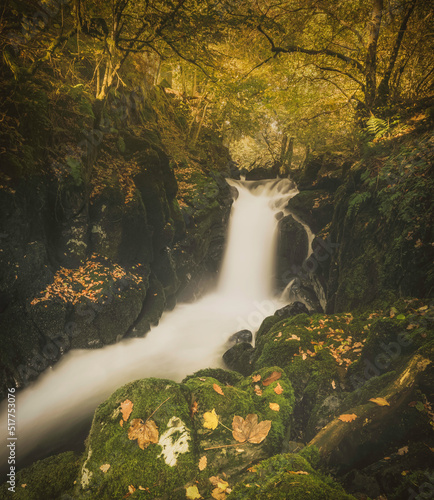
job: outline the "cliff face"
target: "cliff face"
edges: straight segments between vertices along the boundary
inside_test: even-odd
[[[2,387],[25,385],[72,348],[95,348],[116,342],[127,336],[142,336],[158,320],[164,310],[173,306],[178,298],[187,299],[200,294],[206,284],[205,275],[212,278],[219,266],[232,199],[223,175],[229,160],[226,150],[213,138],[214,157],[206,156],[199,150],[196,158],[179,161],[168,151],[158,130],[149,130],[140,115],[151,108],[143,103],[123,122],[98,130],[90,129],[93,139],[74,143],[76,130],[64,133],[62,142],[52,144],[53,121],[49,121],[49,104],[39,102],[38,113],[45,113],[49,126],[38,139],[38,148],[33,137],[23,132],[33,170],[22,165],[19,151],[9,155],[3,169],[0,193],[0,341],[1,349],[0,368]],[[170,105],[170,99],[161,92],[154,100]],[[29,111],[29,120],[37,119]]]
[[[313,242],[313,252],[308,261],[298,268],[293,265],[294,275],[302,280],[308,277],[321,282],[326,294],[328,312],[341,312],[369,306],[375,302],[390,302],[401,296],[430,297],[434,286],[432,270],[433,249],[432,170],[434,154],[434,139],[428,123],[410,133],[371,145],[370,151],[349,157],[339,154],[311,157],[302,177],[297,179],[300,191],[288,204],[289,210],[310,226],[317,236]]]

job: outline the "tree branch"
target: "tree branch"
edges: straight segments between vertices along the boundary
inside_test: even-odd
[[[256,29],[265,36],[269,42],[271,46],[271,51],[276,54],[281,53],[294,53],[298,52],[310,55],[318,55],[322,54],[337,58],[354,67],[360,72],[364,74],[365,70],[364,66],[360,62],[355,59],[338,52],[328,49],[308,49],[295,45],[291,45],[285,48],[276,46],[273,40],[269,35],[265,33],[260,25]]]

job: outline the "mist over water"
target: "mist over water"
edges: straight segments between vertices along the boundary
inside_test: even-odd
[[[68,353],[52,368],[46,371],[31,385],[17,394],[16,403],[18,465],[30,453],[37,455],[40,447],[65,435],[79,422],[89,417],[100,403],[123,384],[140,378],[155,377],[181,381],[185,376],[203,368],[222,366],[221,356],[228,347],[227,340],[234,333],[245,328],[256,331],[262,320],[284,304],[273,293],[273,274],[275,262],[277,231],[276,213],[284,210],[287,201],[298,192],[288,179],[267,181],[228,181],[239,193],[232,207],[226,248],[219,280],[215,289],[193,304],[179,304],[173,311],[165,313],[158,324],[145,337],[124,340],[119,343],[96,350],[75,350]],[[7,416],[5,401],[0,408],[0,435],[2,444],[0,466],[5,467],[7,451],[6,444]]]

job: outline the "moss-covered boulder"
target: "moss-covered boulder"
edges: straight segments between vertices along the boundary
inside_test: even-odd
[[[205,450],[209,448],[207,455],[208,461],[216,467],[216,472],[224,470],[227,475],[231,475],[243,469],[250,461],[268,456],[280,451],[287,431],[293,409],[293,394],[292,387],[284,372],[279,367],[269,367],[257,371],[253,376],[243,378],[234,385],[225,385],[218,379],[211,376],[190,378],[186,382],[187,387],[191,390],[193,400],[197,406],[199,418],[198,433],[200,449]],[[259,443],[246,441],[241,443],[237,449],[237,444],[232,433],[235,415],[244,419],[250,414],[256,414],[259,422],[266,420],[271,421],[271,427],[264,440]],[[219,423],[216,428],[210,430],[207,426],[204,413],[217,414]],[[268,385],[263,384],[272,375]]]
[[[15,481],[15,488],[14,492],[9,491],[10,484],[6,483],[0,487],[0,498],[13,498],[19,500],[56,500],[73,498],[66,493],[72,493],[77,475],[80,465],[80,459],[72,452],[68,452],[53,456],[36,462],[29,467],[17,473]]]
[[[195,445],[195,431],[190,412],[190,395],[186,387],[168,380],[154,379],[146,379],[133,382],[119,389],[96,410],[87,443],[85,455],[76,492],[79,498],[94,498],[105,499],[122,498],[131,491],[131,487],[139,491],[140,498],[177,498],[173,492],[194,476],[197,467],[198,457]]]
[[[228,500],[331,500],[350,500],[355,498],[346,493],[340,485],[327,476],[318,472],[301,456],[297,454],[286,454],[284,455],[277,455],[252,467],[249,475],[241,482],[236,485],[228,497]]]

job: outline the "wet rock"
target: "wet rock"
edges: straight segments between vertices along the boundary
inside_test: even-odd
[[[249,181],[258,180],[275,179],[277,176],[278,172],[279,171],[274,168],[256,167],[246,172],[245,177],[245,179]]]
[[[333,198],[328,191],[318,189],[311,191],[301,191],[295,196],[289,200],[287,208],[309,226],[313,233],[316,234],[320,232],[325,226],[331,222],[334,210]]]
[[[277,262],[276,271],[276,281],[279,289],[284,289],[292,275],[295,275],[307,256],[308,250],[308,237],[303,226],[290,215],[280,219],[278,226]]]
[[[251,344],[247,342],[242,341],[237,343],[223,354],[223,360],[228,368],[231,370],[234,370],[246,376],[252,374],[252,367],[251,362],[252,354],[254,350]]]
[[[252,332],[249,330],[245,329],[235,333],[229,337],[228,341],[234,343],[247,342],[251,343],[253,338]]]
[[[275,312],[275,315],[279,317],[287,317],[294,316],[298,314],[309,314],[309,310],[307,308],[304,303],[297,301],[293,303],[283,307]]]

